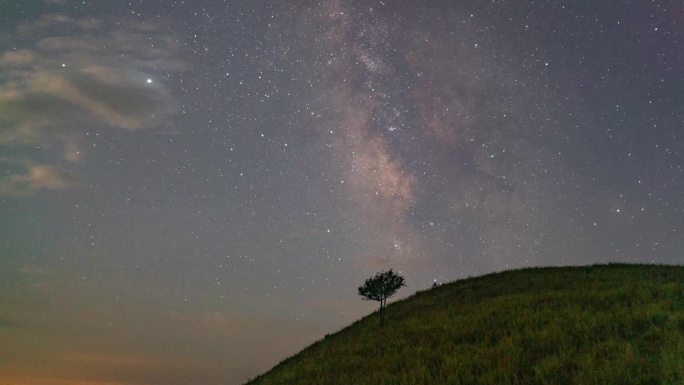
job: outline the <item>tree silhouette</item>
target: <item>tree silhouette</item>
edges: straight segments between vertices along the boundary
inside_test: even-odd
[[[363,297],[363,300],[371,300],[380,302],[380,308],[379,310],[381,314],[380,324],[384,324],[384,307],[385,309],[387,299],[397,292],[402,286],[405,286],[405,282],[403,277],[395,273],[390,269],[389,271],[376,273],[373,277],[366,279],[363,285],[358,288],[358,294]]]

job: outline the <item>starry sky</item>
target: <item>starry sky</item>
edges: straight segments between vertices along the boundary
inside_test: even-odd
[[[142,1],[0,0],[0,382],[16,385],[119,385],[240,384],[318,339],[373,311],[377,304],[360,301],[355,289],[370,274],[391,268],[407,277],[398,299],[441,282],[512,268],[616,262],[681,264],[684,241],[684,6],[680,1],[430,1],[426,0]]]

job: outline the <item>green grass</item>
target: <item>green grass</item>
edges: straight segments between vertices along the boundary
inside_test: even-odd
[[[684,384],[684,267],[668,266],[611,264],[582,267],[538,268],[510,271],[462,280],[421,292],[386,307],[385,328],[379,329],[378,313],[371,314],[337,333],[315,343],[298,354],[282,362],[267,373],[251,381],[250,385],[294,384],[341,385],[486,384],[499,385],[572,384],[595,385],[621,384]]]

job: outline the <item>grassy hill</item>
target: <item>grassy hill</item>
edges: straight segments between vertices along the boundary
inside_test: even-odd
[[[378,313],[371,314],[333,335],[329,335],[248,383],[252,385],[289,384],[348,385],[419,384],[526,384],[601,384],[684,384],[684,267],[610,264],[584,267],[538,268],[510,271],[462,280],[421,292],[387,307],[385,328],[379,329]]]

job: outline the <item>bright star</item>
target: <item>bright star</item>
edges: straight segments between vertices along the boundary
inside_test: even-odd
[[[152,79],[150,78],[149,77],[146,81],[147,84],[151,84],[152,83]]]

